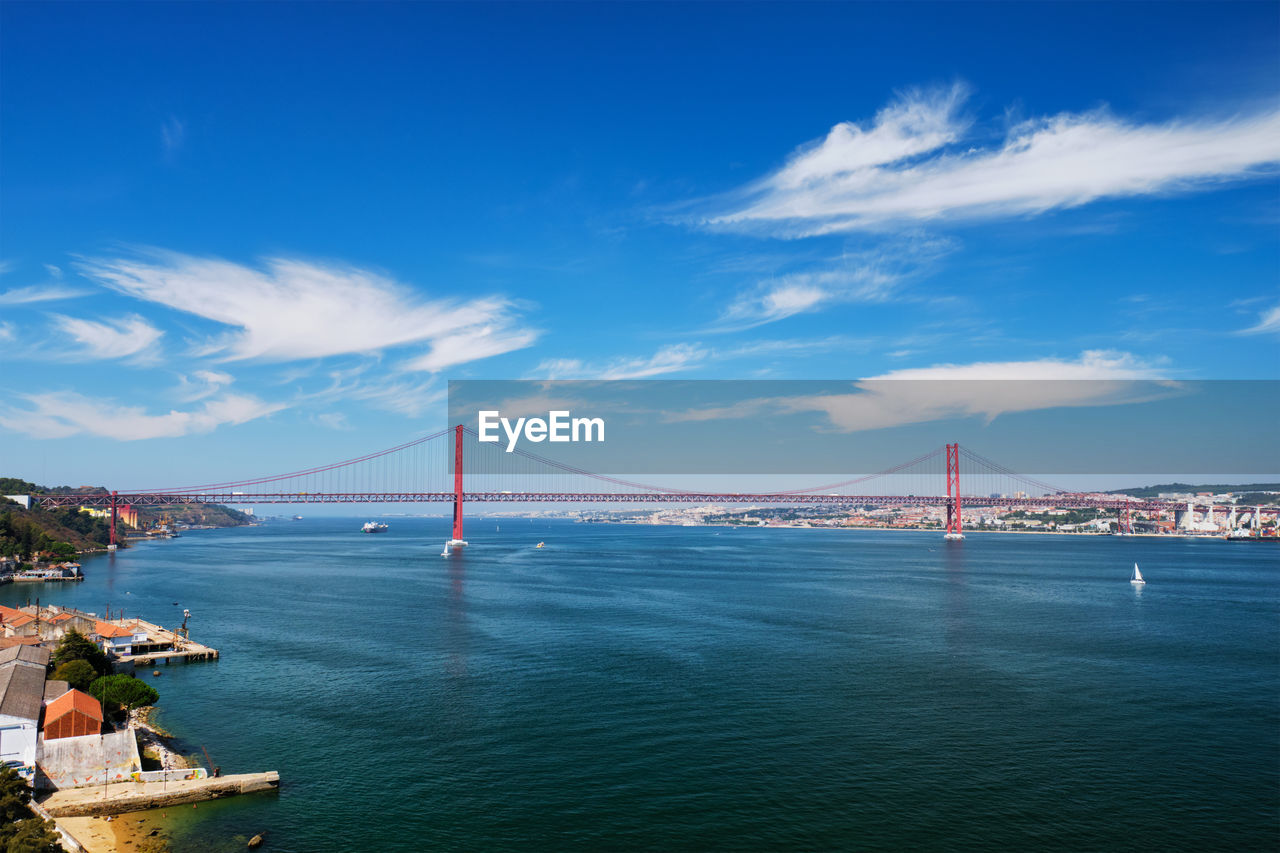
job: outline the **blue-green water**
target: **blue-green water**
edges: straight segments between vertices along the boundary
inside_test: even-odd
[[[164,667],[161,722],[211,754],[225,772],[279,769],[282,791],[202,805],[179,830],[178,850],[243,849],[243,835],[266,831],[270,851],[601,849],[1275,849],[1280,838],[1280,547],[1175,539],[981,535],[950,547],[935,533],[667,528],[514,520],[469,522],[466,554],[442,559],[443,520],[391,518],[388,534],[361,535],[359,519],[320,519],[199,533],[86,560],[84,584],[0,587],[5,604],[35,597],[101,612],[106,605],[174,627],[190,607],[193,637],[222,650],[220,662]],[[1127,582],[1136,560],[1150,583],[1140,591]]]

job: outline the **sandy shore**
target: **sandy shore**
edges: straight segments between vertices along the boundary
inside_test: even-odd
[[[103,817],[64,817],[57,820],[58,824],[75,838],[90,853],[151,853],[168,849],[166,826],[167,812],[149,812]]]

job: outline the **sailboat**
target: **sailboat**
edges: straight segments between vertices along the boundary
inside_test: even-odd
[[[1130,582],[1136,585],[1144,585],[1145,581],[1141,574],[1137,563],[1135,562],[1133,571],[1133,575]]]

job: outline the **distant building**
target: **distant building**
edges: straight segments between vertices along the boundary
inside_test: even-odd
[[[21,505],[26,509],[31,509],[33,501],[33,497],[30,495],[4,495],[4,497]]]
[[[116,625],[104,621],[98,620],[95,625],[94,632],[100,639],[105,652],[125,656],[132,654],[134,642],[145,643],[148,639],[145,631]]]

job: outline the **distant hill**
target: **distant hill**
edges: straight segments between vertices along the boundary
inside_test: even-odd
[[[1200,484],[1170,483],[1148,486],[1110,490],[1107,494],[1122,494],[1144,498],[1155,498],[1161,493],[1189,493],[1210,492],[1216,494],[1231,492],[1235,494],[1250,493],[1256,494],[1256,498],[1246,502],[1270,503],[1276,501],[1277,495],[1262,495],[1256,493],[1280,491],[1280,483],[1224,484]]]
[[[91,516],[73,507],[48,510],[37,507],[27,510],[18,504],[0,497],[0,556],[17,557],[26,563],[42,552],[60,559],[69,559],[79,552],[105,549],[110,542],[110,525],[108,520]],[[139,510],[139,525],[146,528],[177,522],[218,527],[238,526],[249,523],[250,517],[236,510],[219,505],[193,503],[164,507],[148,507]],[[108,490],[101,486],[57,487],[49,488],[16,478],[0,477],[0,495],[105,494]],[[126,544],[121,537],[118,543],[122,548]],[[130,529],[122,526],[118,532]]]
[[[58,559],[71,559],[80,551],[105,549],[110,540],[110,528],[108,520],[92,517],[73,508],[64,508],[50,511],[38,508],[26,509],[19,504],[0,497],[0,556],[16,557],[23,562],[29,562],[42,553]],[[4,492],[11,495],[19,492]]]

